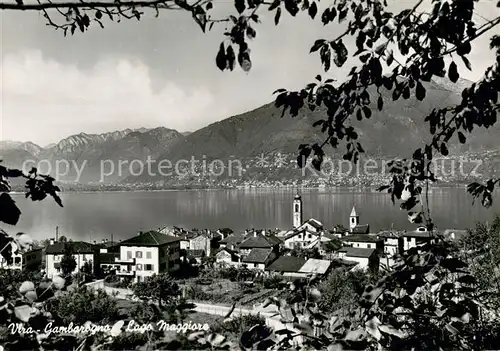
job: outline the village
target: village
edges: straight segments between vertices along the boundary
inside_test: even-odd
[[[363,270],[376,274],[380,270],[385,271],[395,264],[395,256],[410,249],[436,240],[436,233],[431,234],[425,227],[418,227],[413,231],[390,229],[374,233],[370,231],[370,225],[361,223],[359,214],[353,204],[349,217],[344,220],[349,223],[347,228],[340,225],[330,229],[325,228],[320,220],[313,218],[303,220],[303,199],[298,193],[291,202],[293,222],[289,230],[252,229],[246,230],[242,233],[235,233],[229,228],[213,230],[190,230],[174,227],[166,227],[139,233],[129,239],[116,242],[103,239],[101,243],[77,241],[69,239],[51,238],[45,246],[34,248],[23,253],[14,251],[13,261],[9,265],[2,257],[1,268],[19,270],[39,270],[49,278],[61,274],[60,263],[65,250],[70,249],[76,262],[74,274],[78,273],[85,267],[89,268],[91,279],[100,279],[112,276],[131,283],[144,281],[152,275],[165,273],[182,277],[191,274],[194,266],[199,273],[210,267],[250,270],[258,275],[276,275],[286,278],[306,278],[312,274],[327,275],[332,269],[343,267],[352,270]],[[465,234],[465,230],[447,229],[437,233],[446,239],[453,240],[458,239]]]

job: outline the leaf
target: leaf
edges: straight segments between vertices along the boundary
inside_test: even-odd
[[[310,290],[310,296],[312,297],[313,301],[319,301],[321,297],[321,293],[318,289],[314,288]]]
[[[366,332],[362,329],[361,328],[359,329],[349,331],[345,337],[345,340],[350,341],[359,341],[365,339],[366,335]]]
[[[227,66],[231,71],[234,70],[236,63],[235,53],[234,50],[230,44],[227,48],[225,57],[227,64]]]
[[[236,10],[237,10],[239,14],[243,13],[243,12],[246,8],[245,0],[235,0],[234,2]]]
[[[448,71],[448,77],[451,81],[455,83],[458,81],[459,77],[459,76],[456,63],[453,60],[450,64]]]
[[[119,320],[113,325],[110,331],[111,336],[115,337],[121,334],[122,332],[122,327],[123,327],[125,323],[123,320]]]
[[[310,53],[312,53],[317,51],[327,42],[323,39],[319,39],[317,40],[316,40],[312,47],[311,46]]]
[[[274,19],[275,25],[278,25],[279,23],[280,18],[281,14],[281,8],[277,8]]]
[[[221,344],[225,341],[226,337],[222,335],[217,333],[214,333],[210,335],[209,334],[208,341],[212,346],[217,346]]]
[[[28,291],[25,296],[28,300],[32,302],[36,301],[38,297],[36,291]]]
[[[420,81],[418,81],[416,85],[416,98],[420,101],[424,100],[426,95],[426,90]]]
[[[308,10],[308,13],[311,18],[314,19],[317,13],[317,7],[316,2],[312,2]]]
[[[465,144],[466,142],[466,138],[464,134],[461,132],[459,131],[457,132],[459,141],[461,144]]]
[[[31,316],[33,309],[31,306],[27,305],[21,305],[23,306],[18,306],[14,308],[14,312],[16,317],[20,320],[26,323],[28,322]]]
[[[362,106],[363,112],[366,118],[368,119],[372,116],[372,112],[370,108],[366,106]]]
[[[446,327],[447,330],[454,335],[458,335],[459,333],[459,332],[455,327],[450,324],[447,324]]]
[[[0,221],[10,225],[15,225],[18,223],[21,213],[14,200],[10,196],[10,195],[6,193],[2,193],[0,196]]]
[[[65,284],[65,279],[57,275],[53,277],[52,282],[55,287],[60,290],[64,288]]]
[[[380,320],[375,316],[369,320],[365,323],[366,331],[371,335],[377,340],[380,340],[381,336],[381,334],[378,328],[381,324]]]
[[[22,294],[24,294],[28,292],[29,291],[33,291],[35,290],[35,286],[33,282],[29,281],[24,281],[21,285],[19,289],[19,292]]]
[[[222,71],[224,71],[226,68],[226,63],[227,65],[226,59],[226,55],[225,50],[224,43],[221,43],[220,46],[218,53],[216,57],[216,63],[218,68]]]
[[[382,111],[384,104],[383,99],[381,95],[379,95],[377,103],[377,107],[379,111]]]
[[[403,339],[407,336],[405,335],[406,334],[390,325],[381,325],[380,327],[379,325],[379,330],[384,333],[387,334]]]
[[[320,57],[325,71],[327,71],[330,69],[331,63],[331,52],[329,48],[330,47],[324,46],[321,49],[320,53]]]
[[[449,152],[446,144],[444,143],[443,142],[440,146],[440,152],[444,157],[448,156]]]
[[[467,57],[463,56],[461,56],[462,59],[464,63],[467,68],[467,69],[471,71],[472,70],[472,66],[470,62]]]

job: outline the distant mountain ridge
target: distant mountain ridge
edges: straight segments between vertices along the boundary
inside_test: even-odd
[[[49,160],[53,164],[67,160],[79,165],[85,164],[85,169],[78,181],[82,183],[98,183],[102,180],[108,183],[146,184],[157,183],[168,185],[172,182],[185,184],[200,183],[199,177],[189,175],[168,177],[160,174],[150,174],[137,164],[129,166],[134,159],[145,164],[148,157],[156,161],[169,160],[173,166],[177,160],[210,160],[217,159],[225,162],[231,158],[246,162],[255,159],[264,154],[282,154],[291,156],[286,167],[258,169],[251,165],[245,179],[265,179],[271,171],[276,179],[288,179],[295,173],[296,163],[290,161],[297,154],[298,146],[304,143],[322,142],[325,137],[319,128],[313,128],[311,124],[320,119],[325,119],[326,114],[324,109],[319,108],[314,111],[304,108],[297,117],[291,118],[288,114],[281,118],[281,111],[271,103],[247,112],[224,119],[193,132],[181,132],[163,127],[153,128],[128,129],[98,134],[81,133],[64,138],[56,144],[44,148],[29,142],[4,141],[0,143],[0,157],[8,166],[19,167],[26,160]],[[381,92],[384,102],[383,112],[372,106],[373,115],[370,120],[358,121],[354,118],[351,122],[358,132],[359,140],[366,152],[366,157],[381,159],[410,156],[414,150],[429,140],[431,136],[423,119],[432,109],[459,103],[461,99],[461,90],[472,82],[461,80],[455,85],[451,85],[445,80],[437,79],[425,84],[427,96],[423,102],[413,97],[407,100],[392,101],[392,94],[382,88]],[[467,143],[463,145],[456,140],[451,140],[450,154],[455,155],[492,150],[500,150],[499,125],[488,130],[479,129],[467,138]],[[339,159],[346,149],[341,144],[338,149],[326,149],[327,155]],[[73,169],[59,179],[63,181],[75,181],[77,173]],[[368,90],[372,101],[376,101],[378,94],[375,90]],[[116,167],[112,169],[103,169],[103,165]]]

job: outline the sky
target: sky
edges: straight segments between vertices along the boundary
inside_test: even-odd
[[[0,13],[0,140],[32,141],[42,146],[56,142],[72,134],[84,133],[100,133],[129,128],[151,128],[162,126],[180,131],[193,131],[215,122],[256,108],[273,100],[272,92],[278,88],[299,89],[312,81],[317,74],[323,74],[318,56],[308,51],[317,38],[333,38],[343,27],[338,24],[323,26],[318,18],[314,22],[304,13],[300,13],[295,19],[284,13],[278,27],[273,26],[273,13],[264,10],[261,15],[262,23],[256,26],[257,36],[251,43],[252,69],[247,74],[238,68],[232,72],[222,72],[215,66],[215,57],[223,37],[224,26],[214,27],[213,31],[204,34],[188,14],[177,11],[161,13],[159,18],[148,17],[141,20],[125,20],[120,23],[104,21],[105,30],[94,24],[88,32],[66,37],[45,24],[45,19],[35,12],[4,11]],[[470,57],[474,71],[459,70],[463,77],[474,81],[480,78],[485,68],[494,63],[494,55],[488,48],[490,34],[477,40]],[[496,1],[482,0],[476,5],[479,24],[498,15]],[[215,0],[215,15],[235,14],[233,2],[225,0]],[[394,12],[411,7],[416,0],[391,0],[389,5]],[[344,77],[349,68],[332,69],[328,75],[334,78]]]

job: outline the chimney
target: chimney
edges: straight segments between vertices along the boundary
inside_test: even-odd
[[[55,241],[54,242],[54,238],[50,238],[50,242],[49,240],[50,245],[54,245]]]

